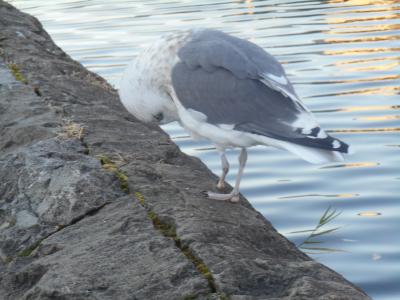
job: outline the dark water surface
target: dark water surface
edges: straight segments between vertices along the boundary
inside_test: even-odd
[[[169,1],[95,0],[72,0],[46,1],[12,0],[12,4],[40,19],[57,44],[91,70],[97,72],[118,88],[118,80],[124,67],[139,51],[163,32],[196,26],[218,28],[256,42],[274,55],[284,66],[299,95],[316,115],[321,125],[356,148],[357,153],[347,158],[346,163],[323,166],[311,165],[285,152],[264,147],[252,148],[249,153],[249,160],[241,190],[252,204],[268,218],[280,232],[297,244],[302,243],[309,233],[289,233],[314,228],[324,211],[330,206],[343,213],[323,228],[341,228],[320,236],[318,240],[324,243],[308,245],[332,250],[308,250],[314,258],[330,267],[361,287],[375,299],[400,299],[400,54],[400,1],[347,0],[313,1],[298,0],[246,1],[205,1],[173,0]],[[184,152],[200,157],[216,174],[220,172],[219,157],[207,142],[192,141],[175,123],[164,127]],[[237,151],[230,151],[229,156],[232,168],[228,181],[233,183],[237,168]]]

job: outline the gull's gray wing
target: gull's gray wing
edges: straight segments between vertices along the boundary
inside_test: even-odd
[[[247,41],[236,38],[215,30],[204,30],[193,34],[193,38],[177,52],[180,60],[174,67],[172,71],[172,83],[177,96],[184,107],[200,112],[207,116],[207,122],[217,125],[221,124],[233,125],[235,130],[258,134],[277,139],[317,148],[346,152],[348,147],[345,143],[324,134],[318,135],[322,131],[309,111],[302,105],[279,62],[261,48]]]
[[[223,68],[230,71],[239,79],[245,79],[247,78],[259,80],[271,88],[278,91],[292,98],[292,100],[300,102],[293,87],[288,79],[282,66],[274,57],[257,45],[248,41],[229,35],[220,31],[209,29],[205,29],[198,32],[193,33],[193,37],[178,53],[179,57],[185,64],[191,68],[201,67],[207,71],[211,72],[218,68]]]

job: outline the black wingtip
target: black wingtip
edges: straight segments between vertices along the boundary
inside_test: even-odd
[[[341,140],[334,138],[332,138],[332,150],[335,151],[343,153],[349,153],[349,149],[350,149],[349,145],[346,143],[341,141]]]

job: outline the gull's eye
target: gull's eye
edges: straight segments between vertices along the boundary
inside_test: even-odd
[[[158,121],[159,122],[161,122],[163,120],[164,116],[162,112],[159,113],[155,115],[153,115],[154,119]]]

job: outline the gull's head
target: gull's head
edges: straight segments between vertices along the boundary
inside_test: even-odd
[[[159,124],[164,124],[179,120],[178,119],[177,107],[169,94],[173,94],[171,73],[178,60],[178,52],[190,37],[192,30],[187,30],[168,34],[159,38],[152,44],[141,52],[128,66],[125,71],[121,81],[119,92],[121,100],[128,111],[141,121],[146,122],[156,122]]]
[[[168,95],[163,95],[145,87],[139,88],[131,85],[128,87],[121,85],[119,92],[121,101],[127,110],[139,120],[146,123],[154,122],[160,124],[160,125],[169,123],[174,121],[177,119],[175,109],[172,100],[170,100]]]
[[[160,124],[160,125],[169,123],[177,120],[178,118],[175,105],[171,98],[158,82],[154,81],[149,75],[148,72],[144,72],[140,69],[140,65],[134,61],[126,69],[120,84],[119,93],[121,101],[127,110],[139,120],[146,123],[153,122]]]

